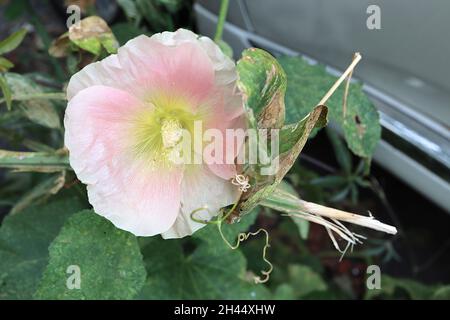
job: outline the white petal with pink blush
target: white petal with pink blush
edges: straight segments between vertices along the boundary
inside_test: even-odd
[[[173,162],[170,155],[181,136],[181,131],[192,132],[195,121],[201,121],[204,130],[216,129],[223,133],[228,129],[244,129],[243,117],[244,111],[241,97],[235,88],[237,77],[235,63],[223,54],[217,45],[209,38],[201,37],[187,30],[181,29],[175,32],[165,32],[148,37],[143,35],[131,40],[112,55],[101,61],[88,65],[72,77],[67,88],[68,104],[64,120],[65,130],[65,144],[69,151],[70,163],[80,181],[87,185],[88,196],[95,212],[110,220],[114,225],[138,236],[149,236],[160,234],[165,238],[177,238],[189,235],[205,225],[191,220],[192,211],[205,207],[209,209],[198,212],[201,218],[207,220],[218,214],[220,209],[236,202],[239,195],[238,188],[230,182],[237,170],[233,163],[192,164]],[[237,147],[220,147],[221,158],[235,158]]]

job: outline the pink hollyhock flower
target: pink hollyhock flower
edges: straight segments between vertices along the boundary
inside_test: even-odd
[[[78,178],[87,185],[88,198],[96,213],[108,219],[119,228],[129,231],[138,236],[149,236],[160,234],[166,238],[177,238],[191,234],[204,225],[191,220],[191,211],[207,206],[209,211],[200,211],[196,217],[208,220],[218,213],[219,209],[236,202],[239,190],[230,181],[236,174],[235,164],[212,163],[206,164],[178,164],[169,160],[169,154],[180,139],[182,130],[192,133],[194,121],[201,121],[203,129],[214,128],[224,133],[226,129],[243,128],[243,105],[241,97],[235,90],[237,75],[234,62],[226,57],[211,39],[199,36],[187,30],[181,29],[175,32],[165,32],[148,37],[143,35],[137,37],[118,49],[118,53],[86,67],[72,77],[67,88],[68,104],[65,116],[65,142],[70,154],[70,163]],[[223,151],[234,159],[237,148],[226,146]]]

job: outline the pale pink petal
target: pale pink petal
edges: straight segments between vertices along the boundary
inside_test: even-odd
[[[164,233],[164,238],[181,237],[192,233],[203,225],[193,222],[189,216],[192,211],[207,204],[212,213],[200,213],[207,220],[218,213],[219,209],[235,202],[239,190],[228,181],[237,173],[233,163],[226,163],[230,156],[233,160],[241,146],[241,139],[233,146],[225,146],[220,150],[222,161],[205,165],[189,166],[184,177],[183,168],[174,165],[162,166],[133,151],[133,129],[142,112],[167,108],[182,106],[203,120],[204,129],[216,128],[225,136],[226,128],[245,128],[242,99],[236,88],[237,73],[234,62],[223,54],[216,44],[208,38],[199,36],[187,30],[181,29],[173,33],[166,32],[149,37],[141,36],[131,40],[114,55],[86,67],[71,78],[67,91],[69,102],[65,119],[65,140],[70,153],[70,162],[79,179],[87,185],[89,200],[96,212],[111,220],[118,227],[142,236]]]
[[[232,84],[237,80],[237,74],[235,64],[230,58],[226,56],[213,40],[209,38],[205,37],[200,37],[199,42],[210,58],[214,66],[215,72],[215,84],[221,86],[225,85]]]
[[[144,36],[140,36],[128,42],[128,43],[118,51],[118,58],[120,63],[127,74],[127,77],[135,79],[136,87],[131,89],[138,96],[142,97],[146,100],[151,100],[154,94],[160,95],[163,92],[171,96],[183,97],[193,104],[190,106],[196,108],[199,103],[208,97],[214,85],[214,72],[212,64],[208,56],[198,43],[183,43],[177,46],[166,46],[155,40]]]
[[[158,234],[165,231],[174,223],[180,207],[181,191],[182,169],[159,170],[142,159],[135,159],[129,149],[131,142],[128,132],[133,125],[133,115],[143,109],[151,107],[142,103],[127,92],[105,86],[93,86],[79,92],[69,103],[66,111],[65,122],[65,142],[70,154],[70,162],[78,178],[87,185],[89,200],[97,213],[106,217],[118,227],[140,236],[148,236]]]
[[[72,99],[69,102],[66,110],[64,122],[66,130],[65,133],[65,144],[71,152],[71,164],[80,180],[88,182],[95,182],[95,178],[98,167],[104,165],[103,161],[110,159],[117,159],[117,156],[124,153],[128,144],[125,134],[132,124],[131,118],[137,111],[147,107],[143,105],[140,101],[124,91],[109,87],[101,86],[93,86],[83,90]]]
[[[206,162],[210,170],[218,176],[224,179],[228,180],[234,177],[237,173],[236,171],[235,160],[242,148],[245,141],[246,134],[245,127],[246,129],[245,119],[243,116],[232,119],[228,121],[220,121],[220,117],[215,117],[208,127],[219,129],[223,138],[223,150],[214,150],[214,158],[220,159],[219,162]],[[224,115],[222,119],[227,119]],[[217,153],[221,151],[221,155]]]
[[[151,236],[165,232],[174,224],[180,209],[181,182],[183,175],[183,171],[179,169],[168,172],[164,170],[149,171],[145,168],[128,164],[127,168],[96,184],[88,184],[87,188],[89,199],[96,213],[102,215],[119,228],[130,232],[137,236]]]
[[[73,76],[69,82],[67,90],[68,99],[72,98],[77,92],[93,85],[104,85],[125,90],[140,97],[149,95],[153,92],[158,92],[162,89],[173,95],[176,92],[182,92],[182,94],[194,99],[194,104],[200,103],[201,99],[207,99],[214,85],[224,91],[235,90],[235,82],[237,75],[234,62],[223,54],[216,44],[207,37],[198,37],[190,31],[181,29],[174,33],[166,32],[149,37],[142,35],[131,40],[119,49],[117,54],[108,57],[101,61],[90,64]],[[228,108],[229,115],[235,116],[234,111]],[[227,95],[232,98],[235,95]]]
[[[191,31],[184,29],[179,29],[175,32],[163,32],[152,36],[152,38],[167,46],[175,46],[187,42],[197,42],[207,54],[213,65],[215,73],[215,83],[219,86],[227,85],[235,82],[237,78],[235,64],[232,59],[226,56],[213,40],[207,37],[199,36]]]
[[[161,33],[154,34],[151,38],[167,46],[175,46],[185,42],[195,42],[198,40],[199,36],[193,32],[189,30],[183,29],[178,29],[177,31],[173,32],[165,31]]]
[[[103,85],[118,88],[127,89],[123,84],[130,81],[130,79],[125,79],[125,75],[119,62],[117,55],[111,55],[101,61],[89,64],[80,71],[73,75],[70,80],[67,89],[67,97],[69,101],[72,98],[80,91],[94,85]]]
[[[205,220],[209,220],[218,214],[220,209],[234,203],[238,200],[239,192],[238,188],[226,180],[219,178],[209,170],[207,166],[198,166],[194,168],[188,168],[185,173],[182,183],[182,206],[176,221],[172,227],[166,232],[162,234],[163,238],[178,238],[193,234],[196,231],[206,225],[196,222],[191,219],[191,213],[198,208],[207,207],[210,211],[202,210],[193,215],[196,219]]]
[[[77,92],[93,85],[105,85],[124,90],[148,101],[155,94],[165,93],[169,96],[181,96],[192,102],[194,109],[200,102],[208,97],[214,85],[214,79],[215,75],[212,63],[206,52],[202,48],[199,42],[185,42],[177,46],[166,46],[152,38],[142,35],[131,40],[124,46],[119,49],[117,54],[112,55],[101,61],[88,65],[72,77],[68,84],[67,95],[70,100]]]

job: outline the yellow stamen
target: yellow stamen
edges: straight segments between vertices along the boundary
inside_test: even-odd
[[[177,145],[177,143],[181,140],[183,131],[182,132],[183,129],[181,124],[179,120],[173,119],[164,119],[162,123],[161,130],[162,141],[163,143],[164,148],[169,149],[167,148],[172,148]]]

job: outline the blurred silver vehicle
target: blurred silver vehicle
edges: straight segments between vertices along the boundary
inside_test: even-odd
[[[329,73],[337,73],[346,67],[354,52],[360,51],[364,58],[354,75],[365,83],[364,89],[379,111],[383,130],[382,139],[374,155],[374,160],[450,213],[450,58],[449,24],[450,2],[439,0],[370,0],[231,0],[223,38],[233,47],[235,53],[241,52],[244,48],[252,46],[263,48],[275,55],[301,55],[327,65]],[[220,2],[203,0],[196,3],[195,8],[200,33],[210,36],[214,34]],[[377,5],[380,10],[380,29],[370,29],[367,25],[371,5]]]

